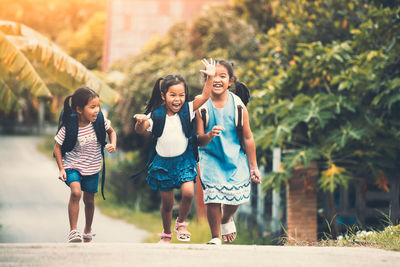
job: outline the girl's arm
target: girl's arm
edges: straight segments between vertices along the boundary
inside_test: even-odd
[[[205,66],[206,70],[200,70],[200,72],[205,73],[203,74],[207,75],[206,81],[204,85],[203,90],[201,95],[196,97],[193,102],[193,110],[195,111],[202,105],[206,102],[211,95],[211,90],[212,90],[215,72],[215,60],[211,59],[210,58],[210,62],[209,62],[205,59],[203,59],[202,62]]]
[[[208,144],[215,136],[219,136],[224,129],[222,126],[214,126],[208,133],[204,133],[204,126],[203,121],[198,111],[196,111],[196,116],[195,116],[197,132],[198,142],[199,146],[204,146]]]
[[[147,115],[143,114],[135,114],[134,117],[136,120],[135,127],[135,131],[139,134],[143,134],[146,129],[150,127],[150,124],[148,120]]]
[[[261,183],[261,174],[258,168],[256,157],[256,150],[255,143],[252,132],[251,131],[249,123],[248,112],[246,108],[244,108],[243,111],[243,140],[250,169],[251,179],[256,183]]]
[[[107,144],[105,147],[109,153],[114,153],[116,150],[117,141],[117,137],[116,133],[112,127],[110,126],[107,132],[109,136],[110,144]]]
[[[59,145],[56,141],[54,148],[54,153],[55,157],[59,170],[59,175],[58,177],[60,180],[65,182],[66,180],[66,173],[63,166],[62,161],[61,145]]]

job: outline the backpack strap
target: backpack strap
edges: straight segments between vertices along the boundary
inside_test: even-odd
[[[203,121],[203,127],[205,131],[207,127],[208,129],[209,121],[209,116],[207,106],[207,100],[201,107],[200,105],[199,112],[201,117]]]
[[[236,129],[239,139],[240,145],[243,151],[246,153],[243,138],[243,110],[245,106],[240,97],[235,94],[231,92],[228,92],[233,96],[235,108],[235,121]]]
[[[105,201],[104,191],[105,177],[106,173],[105,160],[104,153],[105,145],[107,144],[106,139],[105,121],[103,113],[99,111],[97,118],[93,125],[96,135],[98,141],[101,145],[101,151],[103,162],[102,170],[101,191],[102,196]]]

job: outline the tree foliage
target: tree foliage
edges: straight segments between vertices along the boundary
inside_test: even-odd
[[[118,94],[80,63],[66,54],[49,40],[45,37],[31,29],[23,25],[17,23],[6,21],[0,21],[0,106],[0,110],[7,113],[19,107],[17,103],[20,98],[24,97],[31,102],[31,98],[42,97],[48,98],[52,95],[50,90],[45,83],[43,77],[49,78],[56,82],[64,88],[71,91],[82,85],[88,85],[100,94],[102,102],[113,104],[117,101]]]
[[[250,109],[259,155],[266,155],[275,145],[291,151],[293,155],[305,155],[298,158],[303,165],[307,165],[306,160],[317,159],[321,169],[320,186],[325,190],[333,192],[338,185],[346,186],[349,180],[354,177],[376,179],[380,170],[393,177],[397,177],[399,154],[399,85],[399,53],[400,47],[399,8],[392,9],[374,5],[368,1],[286,1],[279,7],[280,18],[286,18],[284,22],[278,23],[265,34],[260,35],[262,43],[260,60],[248,61],[247,70],[242,76],[254,90]],[[278,185],[286,180],[297,163],[288,156],[283,160],[284,172],[270,175],[266,186]]]

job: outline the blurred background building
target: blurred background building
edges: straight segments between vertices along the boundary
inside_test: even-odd
[[[111,63],[137,53],[144,44],[155,34],[164,34],[173,23],[180,20],[188,21],[205,6],[214,3],[222,3],[229,2],[229,0],[109,0],[107,7],[107,17],[102,68],[103,72],[107,70]]]

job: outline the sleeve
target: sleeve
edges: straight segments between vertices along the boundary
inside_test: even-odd
[[[153,120],[151,118],[151,113],[150,113],[147,115],[148,121],[150,125],[146,130],[146,131],[151,132],[152,132],[153,122]]]
[[[192,121],[195,117],[195,113],[193,109],[193,101],[191,101],[188,103],[189,107],[190,117],[190,121]]]
[[[104,121],[105,130],[108,131],[111,126],[111,124],[110,120],[106,119]]]
[[[64,141],[65,137],[65,126],[63,126],[58,132],[54,139],[55,139],[56,142],[60,145],[62,145]]]

